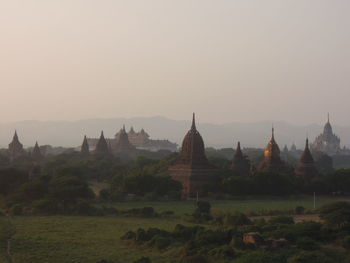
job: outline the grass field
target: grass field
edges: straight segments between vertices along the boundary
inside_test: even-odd
[[[308,210],[313,210],[314,201],[312,196],[305,196],[299,197],[282,198],[278,197],[274,198],[269,197],[256,199],[257,198],[250,198],[231,200],[210,200],[213,212],[218,210],[225,211],[257,212],[269,210],[293,210],[298,206],[302,206]],[[178,215],[182,215],[186,213],[193,213],[196,201],[163,202],[144,202],[123,202],[110,204],[118,209],[141,208],[147,206],[152,206],[155,210],[160,212],[169,210],[173,211]],[[321,196],[316,198],[316,208],[328,203],[342,199],[331,197],[325,197]],[[348,197],[346,200],[350,200]]]
[[[162,252],[146,249],[133,248],[122,243],[120,237],[129,230],[135,230],[140,227],[144,228],[155,227],[170,230],[178,223],[186,224],[182,219],[183,213],[191,213],[194,209],[194,201],[185,202],[130,202],[113,204],[116,208],[123,209],[151,206],[158,212],[169,210],[175,211],[175,218],[151,218],[113,217],[89,217],[67,216],[48,216],[44,217],[34,216],[23,216],[14,218],[14,222],[17,228],[17,233],[14,238],[12,252],[15,263],[94,263],[103,259],[116,263],[120,262],[127,263],[144,256],[150,257],[154,263],[177,262],[178,256],[172,251]],[[221,210],[258,211],[264,209],[291,209],[301,205],[308,209],[313,208],[313,197],[304,197],[302,198],[278,199],[261,199],[225,201],[210,201],[214,210]],[[317,200],[318,205],[329,203],[337,199],[322,197]]]

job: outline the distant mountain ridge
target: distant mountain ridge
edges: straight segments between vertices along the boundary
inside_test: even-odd
[[[0,147],[6,147],[11,140],[15,129],[17,131],[21,142],[27,147],[33,146],[37,140],[40,145],[49,144],[55,146],[75,147],[82,143],[84,134],[90,137],[98,137],[102,129],[107,137],[113,137],[120,129],[124,123],[128,131],[132,125],[136,132],[142,128],[149,134],[152,139],[168,139],[180,145],[183,138],[190,127],[192,121],[173,120],[163,117],[158,116],[156,117],[122,118],[100,119],[90,119],[75,121],[24,121],[9,123],[0,123]],[[235,146],[240,140],[243,147],[265,147],[271,135],[271,129],[272,121],[249,123],[231,122],[233,123],[219,124],[201,123],[197,121],[197,127],[201,134],[207,147],[223,148]],[[299,125],[293,125],[286,122],[273,122],[275,129],[275,137],[281,149],[286,143],[289,148],[294,141],[298,148],[304,147],[305,139],[307,134],[312,142],[319,133],[323,132],[323,124]],[[350,146],[350,126],[341,126],[333,125],[333,130],[341,139],[341,145]]]

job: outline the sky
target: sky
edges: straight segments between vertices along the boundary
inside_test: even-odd
[[[0,122],[9,122],[23,120],[73,120],[95,118],[162,116],[174,119],[190,119],[193,111],[201,122],[223,123],[230,122],[255,122],[267,120],[281,120],[296,124],[324,123],[329,111],[334,124],[350,125],[349,113],[350,83],[350,1],[344,0],[135,0],[0,0]]]

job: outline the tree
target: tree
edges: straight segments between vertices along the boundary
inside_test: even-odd
[[[327,225],[332,228],[339,229],[350,225],[350,203],[345,201],[338,201],[340,202],[336,202],[326,205],[322,206],[319,211],[320,213],[320,218],[324,220]]]

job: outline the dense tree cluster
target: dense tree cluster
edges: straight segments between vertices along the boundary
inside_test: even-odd
[[[317,263],[321,262],[330,263],[346,263],[349,259],[345,250],[331,248],[330,244],[340,244],[343,248],[348,249],[350,245],[350,230],[349,226],[350,220],[348,213],[349,203],[339,202],[322,207],[320,211],[326,223],[310,222],[295,223],[292,217],[284,216],[272,217],[267,221],[263,219],[252,221],[242,215],[231,215],[230,224],[225,224],[225,228],[221,227],[188,226],[177,225],[173,231],[167,231],[156,228],[151,228],[147,230],[141,228],[136,231],[128,231],[121,238],[124,242],[144,248],[154,248],[161,252],[175,249],[182,262],[210,262],[273,263]],[[199,202],[193,215],[210,214],[210,204]],[[208,223],[215,223],[214,216],[210,216]],[[332,223],[336,223],[337,228],[332,227]]]

